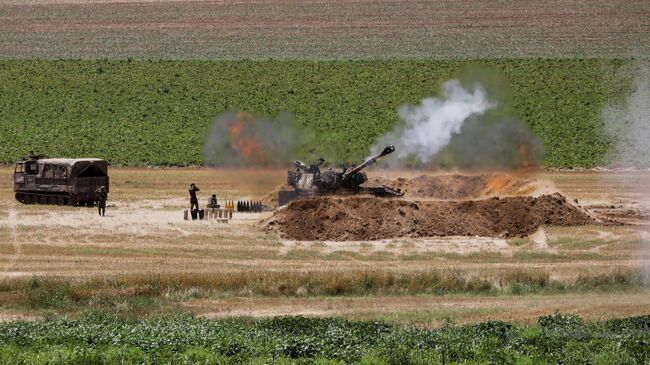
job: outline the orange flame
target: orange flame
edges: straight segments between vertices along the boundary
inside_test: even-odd
[[[263,151],[262,144],[254,137],[247,135],[248,130],[254,129],[255,119],[252,114],[243,112],[241,112],[236,114],[236,119],[232,122],[228,128],[232,147],[248,162],[265,162],[267,159],[266,153]]]
[[[483,195],[487,196],[491,196],[495,195],[500,196],[515,196],[530,195],[535,193],[539,187],[535,182],[537,180],[525,179],[519,174],[512,175],[508,174],[493,174],[487,181],[483,190]]]
[[[526,180],[522,179],[535,171],[538,166],[538,162],[536,159],[537,152],[539,152],[538,147],[529,144],[520,140],[517,144],[517,148],[519,156],[519,165],[517,169],[509,174],[493,174],[486,183],[483,193],[486,195],[494,195],[507,196],[529,194],[533,192],[535,187]]]
[[[518,148],[520,160],[520,170],[529,170],[534,167],[535,164],[532,162],[529,149],[527,145],[521,142],[518,144]]]
[[[494,175],[490,178],[486,184],[485,191],[484,189],[484,194],[487,195],[498,193],[506,193],[508,188],[509,188],[513,181],[511,177],[504,175],[498,174],[500,175]]]

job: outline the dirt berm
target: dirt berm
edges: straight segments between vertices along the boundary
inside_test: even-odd
[[[324,197],[293,202],[283,209],[278,210],[275,215],[264,223],[267,230],[276,231],[285,239],[302,240],[323,240],[350,241],[371,240],[401,237],[468,236],[514,237],[532,234],[541,226],[569,226],[589,224],[595,222],[585,211],[568,203],[565,197],[557,193],[535,197],[513,197],[468,201],[411,201],[360,196],[344,198],[338,197]]]
[[[495,196],[516,196],[537,195],[545,191],[550,192],[555,190],[545,189],[549,182],[502,173],[484,173],[482,174],[455,174],[423,175],[409,179],[405,178],[392,179],[372,178],[363,186],[379,186],[386,185],[406,192],[406,197],[410,199],[414,198],[428,200],[432,199],[439,200],[456,200],[479,199]],[[278,187],[261,200],[266,207],[274,208],[278,207],[278,191],[292,189],[288,185],[283,185]]]
[[[455,174],[423,175],[409,179],[403,178],[392,180],[387,180],[379,178],[371,179],[364,185],[371,186],[378,186],[385,185],[405,191],[408,198],[417,198],[443,200],[454,200],[477,199],[494,196],[518,196],[531,195],[541,189],[543,182],[532,178],[519,177],[503,173],[485,173],[483,174]]]

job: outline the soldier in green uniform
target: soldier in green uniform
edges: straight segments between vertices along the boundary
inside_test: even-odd
[[[102,186],[95,191],[97,198],[97,200],[98,212],[100,216],[105,216],[106,202],[108,193],[105,187],[106,186]]]
[[[191,204],[190,210],[196,209],[198,211],[199,208],[197,196],[196,197],[196,192],[200,191],[200,190],[193,182],[190,186],[189,192],[190,196],[190,206]]]
[[[210,199],[208,204],[208,208],[214,209],[218,209],[220,207],[217,201],[216,194],[212,194],[211,198]]]

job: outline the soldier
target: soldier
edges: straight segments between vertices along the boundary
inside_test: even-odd
[[[215,209],[217,209],[221,206],[219,206],[217,201],[216,194],[212,194],[211,198],[210,199],[208,204],[208,208]]]
[[[198,201],[196,194],[200,189],[193,183],[192,184],[191,182],[189,191],[190,197],[190,203],[191,207],[190,210],[196,209],[198,211],[199,208]]]
[[[106,202],[108,193],[105,187],[106,186],[102,186],[95,191],[97,198],[97,200],[98,212],[100,216],[105,216]]]

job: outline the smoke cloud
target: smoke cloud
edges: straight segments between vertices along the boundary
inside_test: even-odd
[[[622,78],[627,79],[629,75],[633,75],[632,86],[632,92],[623,104],[607,106],[603,111],[602,116],[604,126],[614,143],[611,162],[613,167],[636,168],[650,169],[650,61],[645,61],[637,61],[629,67],[622,70]],[[642,171],[635,175],[635,179],[621,179],[618,184],[625,187],[637,197],[639,206],[644,210],[646,215],[650,212],[650,172]],[[640,232],[644,250],[641,257],[650,257],[650,232],[646,230]],[[650,278],[650,265],[646,263],[645,270],[646,275]],[[618,178],[614,174],[612,178]]]
[[[471,115],[483,113],[494,105],[488,101],[485,90],[478,84],[473,90],[467,90],[463,88],[458,80],[451,80],[444,83],[441,88],[441,96],[437,98],[426,98],[422,100],[420,105],[415,107],[405,106],[399,110],[399,114],[403,121],[404,125],[382,137],[372,149],[373,153],[377,153],[386,145],[390,144],[399,146],[396,152],[396,157],[403,159],[409,157],[416,157],[421,163],[426,163],[443,148],[448,145],[454,134],[459,134],[464,123]]]
[[[512,117],[500,117],[493,121],[488,121],[483,118],[471,118],[464,124],[460,134],[454,136],[448,146],[439,153],[433,161],[433,166],[489,170],[489,169],[504,170],[533,170],[541,166],[544,156],[544,148],[542,143],[530,129],[518,120]]]
[[[627,167],[650,168],[650,62],[638,61],[633,65],[631,70],[626,70],[622,72],[634,75],[632,92],[626,103],[619,105],[610,105],[603,110],[603,120],[605,128],[614,141],[614,146],[612,162],[615,167]]]
[[[291,115],[287,113],[274,118],[262,118],[247,112],[230,112],[217,116],[205,138],[203,148],[204,161],[208,166],[217,167],[275,167],[284,166],[298,155],[301,146],[307,138],[305,131],[295,124]]]
[[[451,80],[441,84],[440,97],[424,98],[418,106],[404,106],[398,112],[404,124],[380,138],[372,148],[372,153],[377,153],[386,145],[391,144],[396,146],[396,154],[390,158],[389,164],[397,165],[428,167],[489,168],[512,169],[537,167],[543,159],[544,151],[542,143],[527,127],[515,118],[503,115],[502,105],[496,101],[489,98],[486,89],[479,83],[474,83],[472,88],[466,88],[457,80]]]

